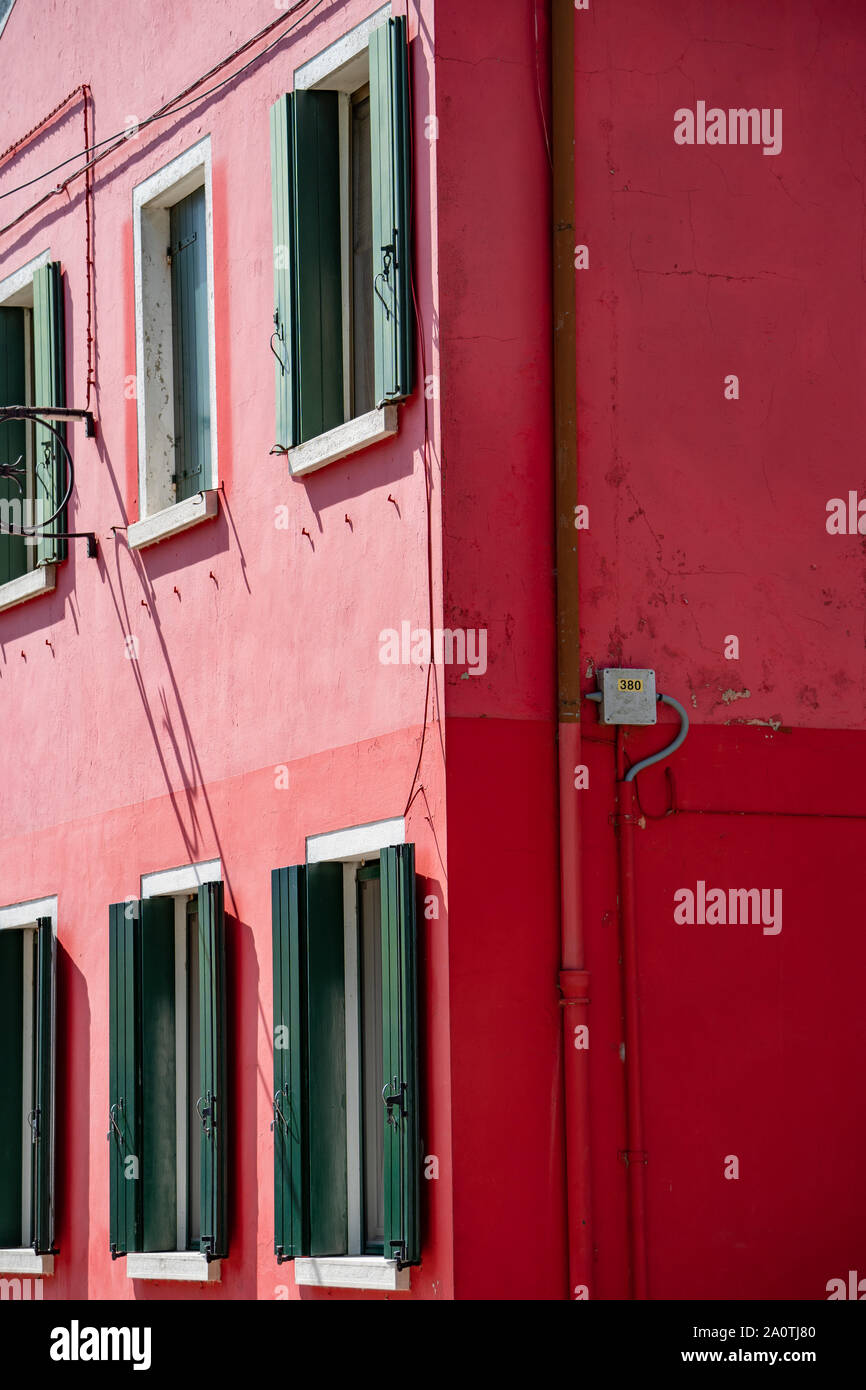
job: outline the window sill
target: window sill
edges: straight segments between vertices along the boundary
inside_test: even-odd
[[[54,590],[56,583],[56,566],[51,563],[0,585],[0,612],[44,593]]]
[[[6,1248],[0,1250],[0,1272],[5,1274],[47,1276],[54,1275],[54,1255],[37,1255],[29,1248]]]
[[[376,1256],[337,1256],[321,1258],[296,1258],[293,1264],[296,1285],[332,1288],[344,1288],[398,1291],[410,1290],[410,1271],[408,1267],[398,1269],[397,1262]]]
[[[131,549],[140,549],[173,536],[203,521],[216,517],[219,507],[217,489],[202,491],[128,526],[127,539]]]
[[[217,1258],[208,1262],[205,1256],[196,1252],[149,1252],[145,1253],[129,1253],[126,1257],[126,1272],[128,1278],[201,1282],[220,1282],[221,1261]]]
[[[301,476],[318,469],[396,434],[398,430],[398,413],[396,405],[387,405],[369,412],[288,450],[289,469],[293,477]]]

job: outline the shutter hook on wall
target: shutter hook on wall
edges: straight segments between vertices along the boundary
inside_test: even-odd
[[[391,312],[390,307],[379,289],[379,281],[383,280],[390,285],[389,275],[392,257],[396,266],[395,246],[392,244],[381,247],[383,259],[383,269],[376,276],[374,280],[374,291],[384,306],[387,320],[390,320]]]
[[[404,1094],[406,1087],[406,1082],[399,1083],[396,1074],[390,1082],[386,1082],[382,1089],[382,1099],[386,1109],[386,1123],[398,1129],[399,1120],[405,1113],[403,1103]],[[389,1087],[394,1087],[394,1092],[386,1096],[385,1092],[389,1090]],[[395,1106],[397,1111],[395,1115]]]
[[[195,1103],[195,1109],[200,1119],[205,1135],[209,1137],[211,1133],[211,1128],[208,1121],[212,1119],[214,1112],[214,1098],[209,1090],[205,1096],[200,1096]],[[207,1104],[202,1107],[202,1100],[207,1100]]]
[[[273,1106],[274,1118],[270,1127],[274,1131],[278,1117],[286,1132],[288,1132],[288,1122],[279,1105],[279,1097],[284,1094],[288,1101],[289,1093],[288,1083],[284,1083],[283,1087],[277,1090],[274,1094]]]
[[[283,329],[280,323],[278,310],[274,310],[273,321],[276,326],[270,337],[270,349],[280,366],[282,374],[286,374],[287,368],[283,359],[274,347],[274,339],[277,338],[281,343],[285,344],[285,339]]]
[[[123,1140],[123,1136],[115,1118],[115,1112],[123,1107],[123,1102],[121,1098],[121,1101],[110,1106],[109,1113],[110,1123],[117,1136],[119,1142],[122,1144]],[[107,1135],[107,1139],[111,1140],[111,1129]]]

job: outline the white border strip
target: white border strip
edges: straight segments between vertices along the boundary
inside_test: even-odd
[[[351,419],[288,450],[288,459],[292,477],[299,477],[339,460],[397,434],[399,425],[397,405],[389,404]]]
[[[323,79],[332,75],[346,63],[357,56],[366,48],[371,32],[391,16],[391,4],[388,3],[314,57],[294,71],[293,90],[309,89]]]
[[[0,612],[47,592],[53,591],[56,586],[56,572],[54,564],[48,564],[21,575],[0,585]]]
[[[387,847],[405,843],[405,821],[403,817],[391,819],[307,837],[306,844],[306,860],[308,864],[337,860],[344,861],[358,859]]]
[[[296,1258],[293,1262],[296,1285],[338,1288],[354,1288],[396,1291],[410,1290],[410,1268],[398,1269],[396,1261],[375,1256],[363,1257]]]
[[[214,278],[212,168],[211,137],[207,135],[133,188],[134,291],[136,336],[136,380],[138,432],[138,465],[140,521],[154,513],[147,496],[149,452],[154,446],[155,422],[151,419],[148,439],[148,387],[145,350],[147,334],[153,335],[155,306],[145,302],[144,257],[152,239],[143,223],[144,214],[152,210],[165,210],[198,187],[204,187],[206,199],[206,240],[210,429],[211,457],[211,490],[219,487],[217,428],[215,285]],[[168,304],[159,305],[162,329],[167,343],[171,343],[170,278]]]
[[[54,1275],[54,1255],[38,1255],[28,1248],[2,1248],[0,1252],[0,1273],[4,1274],[46,1276]]]
[[[58,900],[57,895],[18,903],[0,908],[0,929],[36,926],[38,917],[50,917],[55,937],[57,928],[57,910]]]
[[[50,259],[50,250],[47,249],[4,279],[0,281],[0,305],[5,306],[7,301],[30,285],[36,271],[48,263]]]
[[[194,892],[201,883],[221,881],[222,875],[220,859],[216,859],[147,874],[141,876],[141,895],[143,899],[159,896],[170,896],[182,893]]]
[[[205,1256],[196,1252],[151,1252],[145,1253],[129,1253],[126,1257],[126,1272],[128,1278],[159,1279],[178,1281],[219,1282],[221,1277],[221,1263],[219,1259],[208,1262]]]
[[[202,521],[216,517],[219,510],[219,492],[214,489],[207,489],[130,524],[127,530],[127,541],[130,549],[139,549],[157,543],[186,530]]]

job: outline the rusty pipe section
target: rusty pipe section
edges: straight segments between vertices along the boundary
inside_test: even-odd
[[[581,764],[579,613],[577,531],[574,524],[577,493],[575,238],[575,65],[573,0],[551,0],[553,319],[553,347],[558,759],[561,953],[560,983],[565,1105],[566,1189],[570,1299],[589,1299],[592,1289],[592,1241],[590,1183],[589,1105],[589,977],[586,971],[580,885],[580,832],[575,770]]]

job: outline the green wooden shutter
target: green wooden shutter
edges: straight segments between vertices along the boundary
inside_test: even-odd
[[[416,937],[414,844],[383,849],[380,858],[382,916],[384,1075],[386,1107],[384,1119],[385,1257],[398,1259],[401,1264],[414,1264],[420,1261],[419,1186],[421,1164],[419,1128],[417,1033]]]
[[[56,968],[54,935],[51,918],[40,918],[37,922],[34,981],[34,1034],[35,1048],[34,1071],[33,1164],[33,1248],[36,1253],[54,1253],[55,1216],[54,1205],[54,1151],[55,1108],[54,1099],[55,1064],[55,991]]]
[[[25,329],[25,310],[20,308],[0,308],[0,406],[22,405],[26,403]],[[21,419],[0,423],[0,463],[14,465],[20,460],[22,469],[26,464],[27,426]],[[0,584],[26,573],[27,568],[26,550],[23,536],[0,535]],[[13,478],[0,478],[0,525],[5,529],[11,526],[20,527],[25,518],[18,506],[9,507],[9,503],[18,504],[26,497],[26,486],[22,478],[20,491]]]
[[[173,1251],[177,1245],[177,1158],[174,898],[143,899],[140,909],[141,1133],[140,1143],[141,1251]]]
[[[296,91],[290,103],[293,115],[294,295],[297,317],[297,368],[294,380],[299,443],[312,438],[344,422],[342,316],[341,230],[339,163],[339,96],[338,92]]]
[[[319,863],[306,867],[307,901],[306,961],[310,1212],[310,1255],[315,1256],[346,1254],[348,1247],[345,995],[343,912],[343,872],[341,863]]]
[[[295,340],[296,314],[293,298],[294,277],[293,120],[291,95],[283,95],[273,105],[270,113],[271,149],[272,211],[275,310],[271,344],[275,355],[276,417],[276,447],[287,450],[299,441],[295,416],[296,394],[293,388],[296,369],[297,345]]]
[[[110,1245],[112,1258],[140,1249],[141,1231],[141,1035],[140,996],[141,992],[140,921],[141,903],[130,902],[111,905],[109,931],[110,1008],[109,1019],[109,1057],[110,1079],[108,1136],[110,1147]]]
[[[23,956],[24,934],[21,930],[7,929],[0,931],[0,1096],[0,1248],[15,1248],[22,1246],[23,1108]]]
[[[177,501],[183,500],[211,486],[211,443],[206,202],[205,190],[202,186],[170,208],[170,241],[174,396],[175,484]]]
[[[372,32],[369,42],[372,162],[375,392],[377,405],[407,397],[412,392],[414,325],[410,271],[411,252],[409,198],[411,171],[408,90],[408,54],[405,16],[390,19]]]
[[[272,917],[274,1037],[274,1144],[275,1252],[279,1262],[309,1253],[309,1167],[307,1157],[309,1134],[306,1085],[307,1073],[306,1046],[307,1042],[306,991],[304,985],[306,970],[306,885],[304,865],[272,870]]]
[[[201,1162],[201,1202],[200,1249],[210,1257],[224,1257],[228,1252],[227,1186],[227,1063],[225,928],[222,882],[201,884],[198,891],[199,951],[200,1045],[202,1098],[199,1109],[202,1117],[200,1146]]]
[[[37,407],[66,406],[64,308],[61,270],[59,262],[50,262],[36,271],[33,277],[33,342],[34,362],[33,405]],[[53,515],[68,485],[66,459],[53,433],[45,425],[37,424],[35,428],[35,491],[37,506],[36,523],[45,523]],[[47,536],[39,539],[37,547],[37,562],[41,565],[65,560],[68,542]],[[46,529],[50,532],[64,532],[67,528],[65,508]],[[53,422],[54,428],[66,439],[65,424]]]

